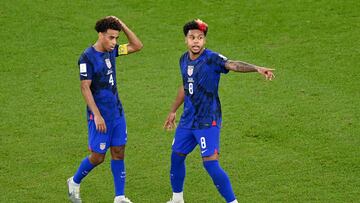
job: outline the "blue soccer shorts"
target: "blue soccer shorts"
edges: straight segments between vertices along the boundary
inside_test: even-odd
[[[192,152],[196,145],[199,145],[200,149],[201,156],[204,157],[211,156],[215,154],[219,153],[220,149],[219,147],[220,141],[220,127],[214,126],[209,128],[203,129],[191,129],[177,128],[175,134],[172,147],[172,151],[184,154],[188,154]]]
[[[123,114],[121,117],[111,121],[105,121],[106,126],[107,130],[104,134],[96,130],[96,127],[95,123],[93,119],[89,119],[88,124],[88,138],[89,150],[97,153],[104,154],[106,153],[108,148],[112,146],[121,146],[126,144],[127,140],[127,135],[126,122]]]

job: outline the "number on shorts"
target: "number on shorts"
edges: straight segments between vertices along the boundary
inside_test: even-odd
[[[200,140],[200,145],[202,149],[205,149],[206,147],[206,142],[205,137],[201,137]]]

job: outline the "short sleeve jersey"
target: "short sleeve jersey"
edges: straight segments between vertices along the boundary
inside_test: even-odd
[[[78,63],[80,71],[80,80],[92,80],[90,88],[94,99],[97,106],[102,116],[106,120],[113,120],[123,114],[123,110],[121,102],[118,95],[116,80],[116,63],[115,58],[120,55],[124,55],[127,54],[127,45],[116,45],[112,51],[108,52],[97,52],[93,46],[88,47],[82,54],[79,59]],[[92,113],[89,107],[87,107],[87,111],[88,119],[92,117]]]
[[[218,89],[220,78],[220,74],[230,72],[225,67],[227,58],[217,53],[207,49],[205,49],[201,55],[197,59],[193,60],[190,59],[188,52],[184,53],[180,59],[180,67],[185,94],[184,103],[184,110],[179,123],[179,127],[190,129],[199,129],[208,128],[212,126],[217,126],[221,127],[222,118],[221,107],[218,93]]]

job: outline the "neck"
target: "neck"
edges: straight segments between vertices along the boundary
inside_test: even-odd
[[[105,52],[106,50],[102,47],[104,46],[100,46],[102,45],[97,41],[93,46],[96,51],[101,52]]]
[[[195,60],[196,59],[204,52],[205,48],[204,48],[198,53],[194,53],[189,50],[188,53],[189,51],[189,56],[191,60]]]

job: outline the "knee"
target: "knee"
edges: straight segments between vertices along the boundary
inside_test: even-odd
[[[104,162],[105,156],[105,154],[92,153],[89,158],[90,162],[94,165],[98,165]]]
[[[219,159],[219,156],[216,152],[215,154],[208,156],[202,157],[203,161],[203,162],[217,160]]]
[[[115,160],[123,160],[125,156],[125,146],[121,146],[117,147],[111,147],[111,151],[112,159]]]

